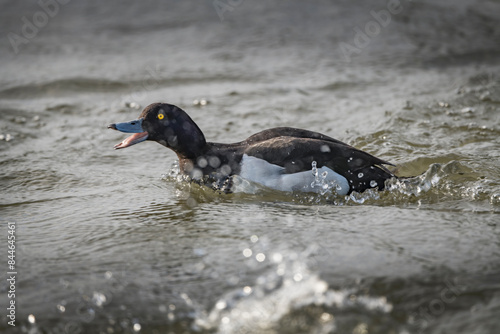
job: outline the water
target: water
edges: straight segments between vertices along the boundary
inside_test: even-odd
[[[70,2],[49,7],[50,16],[37,3],[1,2],[0,16],[0,188],[0,214],[2,239],[7,241],[9,222],[16,222],[16,327],[7,324],[8,281],[1,279],[2,333],[498,333],[500,296],[500,235],[498,227],[500,208],[500,94],[498,2],[461,0],[436,3],[428,1],[401,1],[399,8],[389,8],[387,2],[269,2],[258,4],[247,1],[205,2],[172,1]],[[277,192],[237,179],[237,186],[245,190],[228,195],[185,182],[176,174],[174,153],[155,143],[144,143],[117,152],[111,148],[125,136],[105,128],[107,124],[134,119],[145,105],[159,100],[183,106],[211,141],[235,142],[269,126],[294,126],[322,132],[396,164],[397,175],[418,177],[389,182],[387,191],[337,196],[319,173],[314,183],[323,194],[295,194]],[[7,242],[1,243],[2,278],[7,276]],[[9,38],[14,34],[25,39],[14,47]],[[30,31],[25,20],[38,25]]]

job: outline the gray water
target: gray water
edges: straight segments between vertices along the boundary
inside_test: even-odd
[[[0,130],[1,312],[0,332],[9,333],[500,333],[500,57],[500,3],[496,1],[402,1],[394,8],[394,1],[284,1],[170,1],[67,1],[42,7],[35,2],[2,1],[0,7]],[[260,130],[276,126],[292,126],[323,132],[395,164],[398,175],[418,177],[388,184],[389,190],[340,197],[328,192],[322,195],[281,193],[253,186],[248,193],[221,194],[184,181],[177,175],[175,154],[152,141],[114,152],[112,147],[126,136],[106,128],[106,124],[135,119],[145,105],[160,101],[179,105],[191,115],[211,142],[237,142]],[[8,325],[8,230],[8,222],[16,225],[16,327]]]

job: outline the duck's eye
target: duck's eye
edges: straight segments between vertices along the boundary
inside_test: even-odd
[[[158,119],[162,120],[164,118],[164,114],[158,114],[157,118],[158,116]]]

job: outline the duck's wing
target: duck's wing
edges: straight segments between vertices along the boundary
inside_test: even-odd
[[[278,127],[261,131],[247,138],[244,142],[248,144],[254,144],[278,137],[290,137],[294,138],[315,139],[336,143],[340,145],[349,146],[349,145],[338,140],[320,133],[312,131],[302,129],[287,127]]]
[[[318,169],[325,166],[346,178],[349,183],[350,191],[363,191],[369,188],[374,188],[383,189],[385,180],[394,176],[387,168],[382,165],[392,165],[392,164],[365,152],[335,140],[328,140],[308,138],[282,137],[276,137],[267,140],[263,140],[248,146],[244,151],[246,155],[261,159],[271,164],[279,166],[284,168],[283,172],[289,174],[297,173],[307,171],[312,169],[312,162],[315,161]]]

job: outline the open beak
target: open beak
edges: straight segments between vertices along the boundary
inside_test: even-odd
[[[119,149],[128,147],[146,140],[148,137],[148,132],[144,131],[142,125],[143,118],[136,120],[128,122],[119,123],[115,123],[108,125],[108,129],[109,128],[126,133],[132,133],[134,134],[128,137],[120,143],[115,145],[113,149]]]

